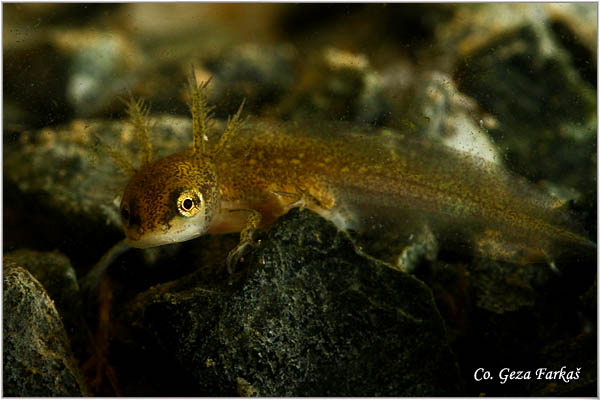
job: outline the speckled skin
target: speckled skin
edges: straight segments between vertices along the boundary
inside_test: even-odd
[[[176,198],[183,189],[197,188],[204,196],[205,208],[212,210],[219,210],[219,199],[217,193],[218,183],[213,161],[209,159],[203,159],[198,155],[193,153],[191,148],[154,161],[146,165],[132,177],[125,189],[121,205],[122,210],[126,205],[130,216],[126,220],[122,218],[128,238],[136,239],[151,231],[168,232],[173,220],[177,217]],[[201,223],[210,225],[214,212],[204,214]]]
[[[134,176],[124,192],[123,203],[132,205],[132,217],[126,232],[128,236],[139,237],[150,231],[160,231],[167,236],[173,220],[179,218],[173,199],[182,188],[197,187],[204,195],[206,209],[202,221],[202,234],[240,231],[246,226],[247,215],[242,212],[230,212],[231,208],[257,210],[262,216],[260,226],[266,226],[285,213],[290,205],[300,205],[313,210],[344,228],[369,229],[372,220],[383,220],[389,223],[385,226],[411,231],[410,221],[427,222],[443,238],[460,236],[460,240],[485,256],[517,262],[547,260],[568,243],[592,247],[596,246],[574,229],[567,214],[556,209],[556,200],[538,190],[522,178],[515,176],[488,162],[441,146],[397,135],[358,131],[342,126],[303,127],[262,122],[251,124],[235,133],[219,153],[201,156],[187,150],[156,161],[146,166]]]

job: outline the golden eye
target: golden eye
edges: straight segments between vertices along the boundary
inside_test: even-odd
[[[202,195],[198,192],[194,190],[184,190],[179,196],[177,200],[177,208],[179,212],[182,216],[189,217],[196,215],[201,208],[202,204]]]

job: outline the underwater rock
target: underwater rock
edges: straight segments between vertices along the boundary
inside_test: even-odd
[[[596,331],[564,339],[558,340],[544,347],[537,363],[538,367],[546,369],[539,372],[542,379],[531,379],[529,387],[530,393],[536,396],[563,396],[574,397],[593,396],[597,391],[597,338]],[[561,375],[551,373],[555,371],[561,371],[561,368],[565,373]]]
[[[481,367],[498,375],[500,370],[507,367],[533,371],[541,367],[559,369],[570,359],[569,367],[586,365],[588,377],[592,374],[590,361],[596,357],[579,350],[567,357],[553,356],[549,348],[569,352],[564,346],[590,346],[585,337],[595,337],[595,306],[585,302],[591,292],[595,294],[595,286],[591,286],[582,297],[580,291],[584,283],[580,276],[575,283],[572,275],[561,274],[542,264],[523,266],[483,259],[474,259],[469,263],[435,261],[416,270],[416,276],[424,281],[433,291],[436,303],[444,320],[452,348],[459,358],[466,394],[473,396],[482,393],[492,396],[510,396],[526,394],[532,396],[551,395],[552,380],[543,384],[519,380],[509,380],[503,384],[497,379],[477,381],[473,379],[474,372]],[[586,383],[564,385],[557,393],[586,396],[596,393],[589,378]],[[573,263],[569,267],[577,270],[589,265],[577,265]]]
[[[538,268],[524,268],[517,265],[478,259],[472,264],[470,270],[470,277],[476,306],[482,309],[500,314],[534,306],[535,300],[535,289],[531,282],[537,278],[547,280],[549,275],[553,273],[548,267],[542,266]]]
[[[385,95],[383,83],[380,74],[370,64],[368,57],[364,54],[348,52],[334,47],[327,47],[320,52],[312,55],[304,67],[299,73],[298,81],[290,93],[279,105],[279,117],[284,119],[327,121],[350,121],[362,124],[384,125],[389,118],[391,113],[390,105]]]
[[[127,93],[127,89],[135,88],[141,78],[139,73],[145,60],[144,55],[135,44],[122,34],[114,31],[83,28],[66,28],[60,25],[46,24],[53,19],[70,18],[81,21],[101,12],[102,7],[74,5],[57,10],[47,7],[23,7],[32,14],[31,19],[17,17],[20,13],[15,11],[15,6],[8,7],[9,14],[16,17],[6,19],[4,58],[4,96],[6,100],[4,107],[7,127],[12,130],[32,129],[64,123],[75,118],[105,115],[115,111],[114,106],[122,106],[118,98]],[[38,21],[35,25],[31,23],[32,18]]]
[[[407,112],[394,123],[398,130],[411,132],[428,140],[439,142],[448,147],[479,157],[496,164],[502,164],[498,149],[489,136],[487,128],[496,124],[494,117],[479,110],[476,101],[458,90],[456,85],[451,76],[435,70],[423,73],[413,79],[412,87],[407,89],[408,99],[404,100]]]
[[[119,96],[123,96],[141,80],[140,71],[146,60],[139,48],[124,35],[111,31],[84,30],[69,30],[59,31],[54,34],[54,40],[69,57],[69,71],[68,80],[64,89],[67,100],[75,111],[75,117],[84,118],[100,115],[104,115],[121,107]]]
[[[597,27],[598,9],[597,4],[591,3],[546,3],[544,8],[548,14],[552,29],[561,43],[571,54],[575,59],[577,53],[584,53],[583,47],[594,55],[594,60],[596,59],[597,45]],[[595,65],[589,65],[588,68],[595,70]]]
[[[581,3],[577,4],[561,3],[493,3],[489,4],[462,4],[452,7],[453,11],[447,23],[436,27],[435,41],[451,55],[452,62],[469,55],[478,48],[500,36],[528,25],[537,32],[543,41],[555,39],[548,36],[554,29],[553,25],[558,22],[567,26],[584,46],[588,47],[591,51],[595,51],[597,26],[596,22],[597,8],[594,3]],[[553,43],[545,42],[543,50],[547,52],[552,49]]]
[[[87,332],[83,323],[82,314],[82,306],[76,274],[68,258],[59,252],[41,252],[25,249],[21,249],[4,254],[5,262],[21,266],[31,273],[35,279],[41,283],[54,303],[70,339],[73,351],[79,356],[87,344]]]
[[[500,149],[507,149],[505,157],[511,169],[535,182],[541,179],[551,177],[555,182],[584,192],[597,185],[593,174],[580,174],[582,170],[595,170],[596,140],[596,91],[575,64],[595,65],[595,57],[589,52],[586,60],[574,59],[549,28],[551,21],[541,5],[530,6],[508,7],[504,4],[491,7],[477,7],[463,12],[473,14],[464,20],[465,14],[458,21],[480,21],[473,25],[465,26],[459,22],[452,26],[457,31],[450,35],[456,37],[457,32],[462,32],[461,41],[458,45],[463,57],[456,65],[455,78],[461,91],[475,99],[483,109],[497,118],[497,125],[489,128],[489,133]],[[496,26],[496,30],[483,25],[483,21],[488,21]],[[481,31],[485,31],[486,35],[475,35]]]
[[[84,396],[88,393],[77,364],[71,353],[69,342],[64,327],[51,299],[38,281],[14,260],[5,257],[3,271],[3,387],[5,396],[47,397],[54,396]]]
[[[346,234],[338,231],[332,224],[307,211],[292,210],[265,235],[256,251],[242,264],[244,271],[239,279],[222,290],[210,285],[194,283],[192,277],[157,286],[140,295],[126,307],[125,329],[137,340],[125,339],[126,346],[140,346],[153,354],[152,364],[136,368],[156,370],[168,360],[180,379],[187,382],[187,395],[237,395],[241,381],[261,396],[433,396],[458,394],[461,387],[456,363],[445,338],[445,330],[428,288],[413,277],[357,252]]]
[[[226,118],[236,112],[241,102],[245,99],[245,106],[246,112],[253,113],[270,104],[276,103],[282,95],[289,92],[296,79],[293,63],[297,58],[295,48],[290,44],[283,44],[276,46],[269,46],[253,44],[246,44],[232,47],[223,51],[220,55],[205,59],[200,66],[205,69],[206,78],[211,77],[210,96],[210,102],[217,105],[215,110],[217,117]]]

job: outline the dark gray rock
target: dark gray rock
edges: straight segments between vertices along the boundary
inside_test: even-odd
[[[322,51],[312,56],[307,65],[311,67],[300,70],[298,80],[299,84],[293,87],[288,96],[283,99],[278,108],[279,118],[284,119],[319,121],[350,121],[362,124],[384,125],[388,120],[391,114],[390,103],[386,97],[382,80],[379,74],[371,65],[368,57],[360,53],[354,53],[331,47],[327,47]]]
[[[201,67],[207,69],[212,77],[210,89],[210,96],[211,102],[218,105],[215,111],[219,117],[225,118],[236,112],[242,100],[246,99],[246,110],[250,112],[256,112],[266,105],[278,102],[283,94],[288,93],[297,79],[293,65],[297,57],[295,49],[291,44],[283,44],[276,46],[269,46],[254,44],[246,44],[232,47],[223,51],[217,55],[203,60]]]
[[[538,364],[540,370],[536,369],[541,379],[537,379],[538,374],[529,383],[529,390],[534,394],[540,396],[564,396],[575,397],[592,395],[597,392],[597,360],[595,356],[597,349],[597,335],[590,332],[551,343],[543,348]],[[565,371],[562,375],[553,371],[561,371]]]
[[[595,301],[590,303],[590,293],[595,293],[594,285],[580,297],[580,290],[588,285],[583,285],[590,265],[572,263],[569,267],[580,272],[575,274],[560,273],[543,264],[523,266],[483,259],[473,259],[468,265],[459,262],[447,263],[443,261],[447,256],[440,254],[440,259],[418,269],[415,274],[431,287],[448,331],[448,337],[453,349],[458,354],[466,393],[473,396],[481,393],[497,396],[515,396],[519,395],[544,396],[555,394],[579,396],[589,396],[595,393],[595,381],[590,378],[596,371],[596,359],[590,338],[596,338]],[[554,380],[537,382],[513,379],[502,384],[497,377],[503,368],[533,372],[544,366],[550,370],[559,370],[564,365],[571,369],[581,366],[588,376],[567,383]],[[493,380],[476,381],[472,376],[480,367],[496,376]]]
[[[82,315],[82,303],[76,274],[68,258],[59,252],[41,252],[25,249],[21,249],[3,255],[5,262],[21,266],[31,273],[35,279],[41,283],[54,303],[64,325],[71,342],[73,350],[78,356],[82,355],[87,344],[87,332]]]
[[[535,290],[531,283],[534,274],[543,275],[546,279],[552,272],[548,267],[532,268],[523,268],[517,265],[486,260],[476,260],[471,267],[471,282],[476,306],[486,310],[501,314],[533,306],[535,302]]]
[[[3,383],[4,395],[33,397],[38,396],[81,396],[89,394],[71,352],[69,342],[64,327],[52,301],[40,283],[18,264],[9,258],[4,258],[3,301]]]
[[[474,98],[483,108],[497,119],[497,123],[489,129],[489,133],[500,148],[507,149],[505,156],[510,168],[534,181],[551,177],[554,182],[577,188],[581,193],[597,183],[592,175],[582,175],[579,171],[595,169],[595,151],[597,118],[595,87],[581,75],[571,56],[547,27],[551,23],[526,18],[519,24],[505,27],[496,34],[486,37],[470,50],[458,64],[455,73],[461,91]],[[587,63],[594,64],[593,56],[590,52]],[[482,9],[481,14],[491,13],[494,9]],[[519,9],[512,9],[509,13],[516,14]]]
[[[154,287],[129,304],[126,325],[137,332],[134,336],[147,338],[143,341],[146,352],[169,355],[189,385],[187,395],[235,395],[241,386],[263,396],[432,396],[458,394],[461,387],[457,365],[445,337],[445,330],[428,288],[415,278],[356,252],[351,241],[331,224],[309,212],[292,211],[272,228],[244,267],[245,271],[238,280],[220,290],[205,284],[193,284],[193,277]],[[149,369],[160,369],[160,356]]]

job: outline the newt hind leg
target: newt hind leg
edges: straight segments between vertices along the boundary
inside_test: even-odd
[[[335,200],[328,190],[320,185],[311,184],[312,190],[308,190],[299,186],[296,184],[292,184],[289,188],[279,189],[272,189],[271,193],[278,197],[282,204],[284,213],[293,208],[299,207],[301,211],[307,208],[321,215],[325,214],[329,210],[333,208],[335,204]]]
[[[508,240],[504,238],[501,232],[492,230],[486,230],[475,242],[474,250],[476,254],[485,258],[513,263],[518,265],[537,264],[547,264],[554,272],[558,272],[554,259],[548,250],[550,246],[546,243],[540,242],[531,242]]]

